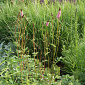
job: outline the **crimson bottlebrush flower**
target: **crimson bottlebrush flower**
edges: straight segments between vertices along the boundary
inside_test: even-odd
[[[47,21],[46,24],[47,27],[49,25],[49,21]]]
[[[13,1],[10,2],[13,4]]]
[[[61,9],[59,7],[59,13],[58,11],[57,18],[59,19],[61,15]]]
[[[23,12],[21,8],[21,15],[23,18]]]

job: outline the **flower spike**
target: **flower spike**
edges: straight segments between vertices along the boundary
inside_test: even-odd
[[[57,18],[59,19],[61,15],[61,9],[59,7],[59,13],[58,11]]]

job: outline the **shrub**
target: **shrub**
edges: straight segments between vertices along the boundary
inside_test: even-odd
[[[69,47],[69,48],[67,51],[64,46],[63,51],[62,53],[64,57],[65,56],[63,59],[63,61],[65,64],[66,65],[64,70],[69,73],[72,74],[74,74],[75,78],[77,78],[81,81],[82,85],[85,85],[83,83],[85,83],[84,80],[85,82],[84,78],[85,79],[83,75],[85,75],[85,64],[84,66],[85,62],[85,42],[83,41],[80,43],[79,43],[77,47],[72,43]],[[83,81],[84,82],[82,82],[82,81]]]

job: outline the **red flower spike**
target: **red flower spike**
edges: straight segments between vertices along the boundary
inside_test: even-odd
[[[19,1],[20,3],[20,0]]]
[[[49,24],[49,19],[46,24],[47,27]]]
[[[61,9],[59,7],[59,13],[58,11],[57,18],[59,19],[61,15]]]
[[[23,16],[23,12],[21,8],[21,16]]]
[[[13,1],[10,2],[13,4]]]

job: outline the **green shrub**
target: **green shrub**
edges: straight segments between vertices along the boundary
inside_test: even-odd
[[[85,77],[84,79],[85,71],[85,64],[84,66],[85,62],[85,42],[83,41],[80,43],[79,43],[77,47],[73,44],[69,46],[69,48],[67,51],[64,46],[63,51],[62,53],[64,57],[65,56],[63,59],[63,61],[65,64],[66,65],[64,70],[69,73],[72,74],[74,74],[75,78],[78,78],[81,82],[82,84],[82,85],[85,85],[83,84],[84,83],[85,79],[84,81]],[[82,82],[82,81],[84,82],[82,83]]]

